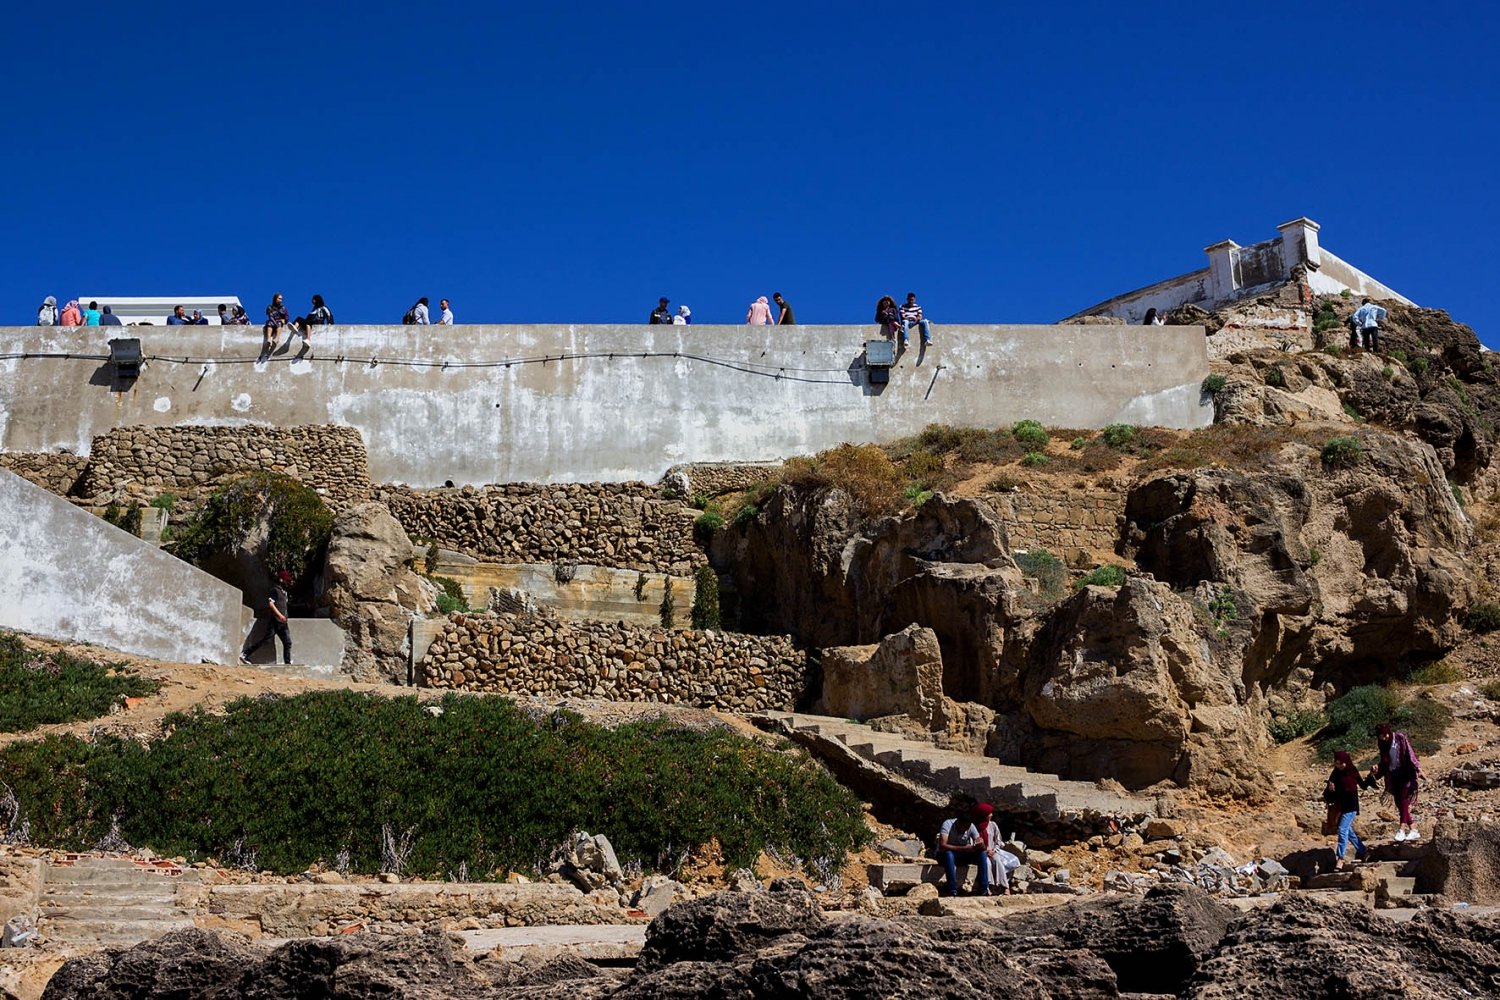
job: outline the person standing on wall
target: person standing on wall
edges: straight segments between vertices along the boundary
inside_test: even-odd
[[[1351,318],[1351,322],[1360,334],[1361,344],[1352,346],[1361,346],[1366,350],[1379,353],[1379,326],[1386,319],[1387,310],[1372,303],[1367,295]]]
[[[450,326],[454,326],[454,316],[450,308],[449,300],[445,299],[440,299],[440,317],[437,325]]]
[[[776,325],[796,325],[793,310],[789,303],[784,299],[782,294],[779,291],[773,294],[773,300],[779,310],[776,320]]]
[[[909,292],[906,298],[906,302],[899,308],[901,325],[900,342],[901,346],[905,345],[910,327],[915,326],[920,330],[921,344],[925,347],[931,343],[931,328],[930,321],[925,318],[921,307],[918,303],[914,292]]]
[[[251,656],[274,636],[281,640],[284,664],[292,665],[291,640],[288,615],[289,599],[288,588],[292,582],[291,574],[284,570],[277,573],[267,600],[265,620],[269,626],[257,641],[243,649],[239,659],[242,664],[249,664]]]
[[[768,299],[764,296],[760,296],[751,305],[747,312],[746,321],[747,325],[771,325],[774,323]]]
[[[660,297],[658,306],[651,313],[648,322],[649,325],[670,325],[674,322],[669,309],[669,299],[665,297]]]

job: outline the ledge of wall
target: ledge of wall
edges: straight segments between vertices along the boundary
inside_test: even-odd
[[[1115,421],[1192,428],[1212,422],[1198,387],[1209,371],[1202,327],[937,326],[933,347],[902,354],[886,385],[871,385],[862,362],[862,343],[876,334],[874,326],[552,326],[334,327],[316,333],[311,357],[286,353],[258,362],[260,331],[242,327],[136,327],[119,332],[139,337],[148,360],[139,378],[120,384],[107,361],[106,334],[91,328],[0,328],[12,355],[0,363],[0,450],[13,452],[88,451],[93,438],[117,426],[334,424],[358,428],[369,449],[373,480],[437,487],[446,483],[654,480],[682,461],[771,461],[851,442],[885,441],[914,433],[930,423],[993,427],[1029,417],[1056,426],[1101,427]]]

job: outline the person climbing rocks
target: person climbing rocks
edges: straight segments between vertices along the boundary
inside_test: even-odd
[[[1359,792],[1362,780],[1349,752],[1341,749],[1334,754],[1334,767],[1328,779],[1323,798],[1330,807],[1337,810],[1339,818],[1337,827],[1334,871],[1343,870],[1345,852],[1351,844],[1356,850],[1356,861],[1363,861],[1368,853],[1368,849],[1352,827],[1359,812]]]
[[[292,575],[283,569],[278,572],[267,599],[267,614],[264,619],[268,626],[258,640],[243,649],[240,655],[240,662],[248,665],[253,654],[274,636],[280,639],[283,652],[283,662],[288,665],[292,664],[292,645],[287,614],[289,597],[287,588],[292,584]]]
[[[946,869],[948,881],[948,896],[959,896],[960,881],[956,870],[959,863],[974,865],[976,869],[975,895],[988,895],[989,883],[989,866],[979,831],[970,818],[978,819],[977,806],[972,810],[964,808],[963,802],[956,801],[950,807],[951,815],[941,825],[937,838],[937,851]]]
[[[1419,760],[1405,732],[1393,731],[1391,726],[1381,723],[1376,730],[1379,759],[1366,778],[1366,787],[1375,787],[1375,782],[1383,778],[1386,792],[1392,795],[1399,813],[1399,826],[1392,839],[1398,842],[1418,840],[1420,834],[1413,820],[1412,807],[1417,802],[1419,780],[1421,772]]]
[[[748,325],[774,325],[774,320],[767,297],[762,295],[757,298],[750,306],[745,320]]]
[[[1367,295],[1351,318],[1351,323],[1359,332],[1362,344],[1350,346],[1361,346],[1366,350],[1379,353],[1379,325],[1386,319],[1387,310],[1372,303]]]

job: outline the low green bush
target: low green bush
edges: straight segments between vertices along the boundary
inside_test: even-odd
[[[154,693],[160,687],[155,681],[122,671],[112,665],[104,665],[60,653],[47,653],[30,648],[14,634],[0,633],[0,733],[25,732],[40,726],[95,718],[106,715],[126,696],[137,697]]]
[[[1413,669],[1408,674],[1407,679],[1408,683],[1419,686],[1430,686],[1457,682],[1464,679],[1464,674],[1459,669],[1444,661],[1437,661]]]
[[[458,581],[450,577],[433,575],[428,578],[442,588],[442,593],[438,594],[436,600],[436,605],[439,612],[446,615],[458,612],[467,612],[471,610],[463,590]]]
[[[1029,451],[1021,458],[1021,464],[1028,467],[1036,467],[1048,464],[1048,457],[1045,453],[1036,451]]]
[[[1278,365],[1273,365],[1266,372],[1264,379],[1264,383],[1268,386],[1279,388],[1285,388],[1286,384],[1286,379],[1284,371],[1282,367]]]
[[[1418,355],[1412,358],[1407,366],[1410,371],[1418,376],[1424,374],[1430,369],[1430,361],[1426,356]]]
[[[1117,423],[1106,426],[1101,433],[1100,438],[1109,447],[1122,450],[1132,447],[1139,439],[1139,428],[1130,424]]]
[[[658,608],[658,615],[662,627],[669,630],[675,628],[675,602],[673,580],[669,577],[665,577],[663,583],[663,597]]]
[[[1471,631],[1482,634],[1486,634],[1500,630],[1500,605],[1487,602],[1481,602],[1470,606],[1465,612],[1463,620],[1466,627]]]
[[[1079,451],[1084,449],[1088,443],[1088,439],[1082,436],[1072,438],[1070,445],[1070,450]]]
[[[1034,579],[1038,582],[1040,592],[1045,596],[1054,597],[1063,594],[1067,575],[1065,566],[1058,558],[1045,549],[1033,549],[1014,553],[1014,558],[1024,576]]]
[[[1352,404],[1346,402],[1342,404],[1342,409],[1346,416],[1357,424],[1365,422],[1365,418],[1357,410]]]
[[[1324,465],[1331,468],[1347,468],[1358,464],[1363,454],[1362,444],[1353,436],[1340,436],[1329,440],[1321,450],[1321,460]]]
[[[755,520],[759,512],[758,505],[751,503],[746,503],[735,512],[732,523],[735,528],[744,529]]]
[[[985,484],[987,490],[998,492],[1007,492],[1015,490],[1021,485],[1021,481],[1009,472],[1002,471],[989,478]]]
[[[1327,760],[1337,749],[1367,755],[1375,748],[1375,727],[1383,722],[1405,732],[1419,753],[1427,753],[1436,749],[1452,718],[1448,709],[1434,700],[1420,697],[1407,698],[1394,688],[1378,685],[1364,685],[1353,689],[1327,705],[1328,724],[1320,733],[1317,741],[1319,756]]]
[[[163,737],[148,745],[107,735],[90,741],[58,736],[0,748],[0,781],[12,789],[35,842],[71,849],[84,849],[108,833],[113,818],[128,843],[195,860],[254,852],[261,868],[293,874],[346,853],[353,871],[381,871],[383,833],[411,838],[407,870],[431,877],[466,867],[475,878],[500,877],[511,870],[535,872],[573,829],[607,834],[622,861],[671,872],[688,852],[717,838],[728,867],[748,866],[768,848],[824,873],[868,841],[859,800],[802,753],[779,750],[720,728],[694,732],[657,719],[606,729],[561,712],[535,719],[505,698],[451,695],[438,704],[333,690],[289,698],[255,698],[230,703],[222,716],[200,712],[167,718]]]
[[[708,509],[699,514],[694,521],[694,529],[701,537],[710,537],[716,532],[723,527],[726,522],[722,514],[716,509]]]
[[[1284,744],[1316,732],[1324,726],[1327,717],[1320,711],[1313,709],[1297,709],[1274,717],[1268,726],[1268,732],[1275,743]]]
[[[176,495],[169,492],[164,492],[156,497],[150,502],[150,506],[170,513],[179,498]]]
[[[1021,445],[1032,450],[1045,448],[1049,441],[1050,437],[1043,426],[1038,421],[1027,419],[1016,422],[1011,429],[1011,437]]]
[[[1500,701],[1500,679],[1493,679],[1484,683],[1480,688],[1480,693],[1485,697],[1491,700]]]
[[[1201,392],[1207,395],[1215,396],[1224,391],[1227,384],[1227,380],[1225,376],[1220,374],[1211,374],[1204,379],[1201,384]]]
[[[1080,589],[1086,586],[1120,587],[1125,581],[1126,575],[1123,567],[1115,565],[1107,565],[1098,567],[1075,582],[1074,589]]]

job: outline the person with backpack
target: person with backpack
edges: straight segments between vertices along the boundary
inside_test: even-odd
[[[335,322],[333,315],[326,305],[323,298],[320,294],[314,294],[311,298],[312,310],[305,316],[300,316],[291,322],[291,326],[294,332],[298,332],[306,343],[309,339],[312,325],[331,325]]]
[[[288,312],[285,306],[282,293],[274,293],[271,303],[266,308],[266,322],[263,328],[263,356],[268,356],[278,345],[281,328],[288,324]]]
[[[37,326],[53,326],[58,325],[58,313],[56,297],[48,295],[44,300],[38,311]]]
[[[69,300],[62,310],[59,319],[59,325],[67,327],[75,327],[83,325],[83,316],[77,300]]]
[[[402,321],[403,325],[430,325],[429,312],[429,298],[424,296],[418,299],[416,303],[407,311]]]

